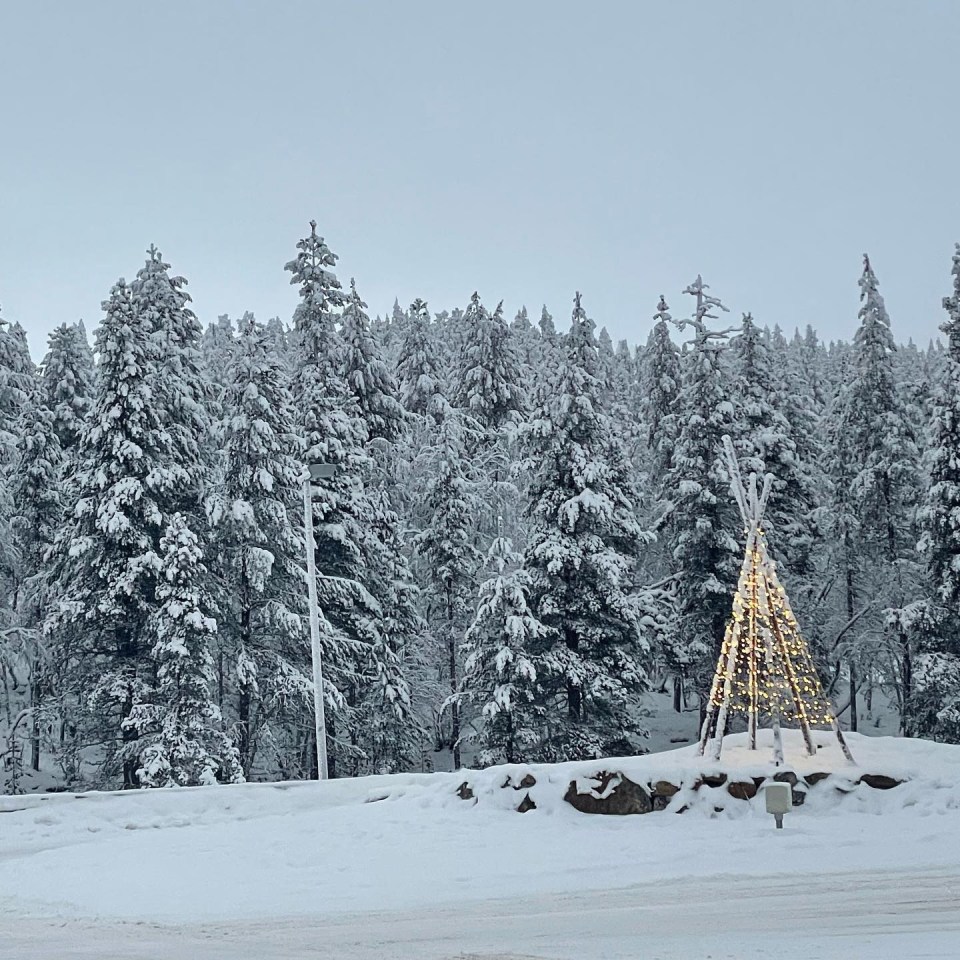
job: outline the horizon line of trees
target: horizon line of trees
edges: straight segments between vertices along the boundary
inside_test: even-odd
[[[316,484],[313,507],[331,776],[431,768],[439,751],[482,764],[632,754],[643,750],[647,695],[669,691],[676,711],[697,710],[707,693],[736,582],[742,538],[720,449],[727,433],[746,469],[776,477],[765,527],[798,616],[842,721],[853,730],[879,693],[897,705],[902,733],[960,742],[960,247],[954,256],[944,343],[897,348],[874,269],[864,257],[858,330],[852,342],[821,343],[811,325],[790,339],[750,317],[720,327],[726,308],[699,276],[683,293],[690,308],[677,320],[661,296],[647,342],[634,347],[595,329],[577,292],[568,329],[560,333],[545,306],[535,325],[523,307],[511,322],[474,294],[464,309],[432,313],[422,299],[372,320],[353,280],[343,288],[333,253],[312,224],[286,268],[300,295],[291,323],[222,316],[203,329],[185,287],[153,246],[135,279],[111,288],[91,347],[82,324],[58,326],[38,367],[31,359],[23,328],[0,319],[0,769],[6,790],[24,789],[40,770],[68,788],[186,785],[317,776],[301,498],[305,463],[331,463],[335,473]]]

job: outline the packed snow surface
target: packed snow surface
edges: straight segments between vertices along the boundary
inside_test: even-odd
[[[787,761],[796,772],[882,773],[909,781],[891,790],[813,791],[778,832],[759,801],[729,803],[721,813],[703,804],[680,816],[667,812],[625,817],[586,816],[561,800],[567,784],[602,769],[619,769],[636,779],[676,778],[713,766],[730,773],[771,767],[765,755],[747,752],[741,738],[729,737],[720,764],[703,764],[690,747],[645,758],[294,784],[260,784],[198,789],[0,798],[0,958],[225,958],[320,957],[436,960],[440,958],[751,958],[954,958],[960,955],[960,747],[849,735],[858,767],[845,765],[822,734],[819,757],[804,761],[797,737],[787,736]],[[501,786],[508,775],[515,784],[529,771],[538,781],[529,791],[538,808],[521,816],[511,808],[523,794]],[[468,779],[477,802],[460,800],[455,789]]]

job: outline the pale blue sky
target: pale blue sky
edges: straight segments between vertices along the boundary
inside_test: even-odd
[[[960,239],[959,4],[956,0],[805,2],[381,2],[32,2],[0,5],[0,303],[5,317],[27,326],[36,358],[51,327],[82,316],[92,330],[113,279],[134,275],[150,242],[185,276],[203,322],[222,312],[290,316],[296,299],[282,268],[312,216],[375,313],[423,295],[436,310],[465,304],[475,288],[490,306],[502,297],[511,316],[522,302],[536,315],[542,301],[566,324],[574,290],[581,289],[588,312],[617,338],[645,339],[661,291],[677,316],[688,309],[679,292],[699,271],[734,312],[751,309],[760,324],[815,325],[826,338],[853,334],[862,251],[869,250],[898,338],[928,339],[940,324],[954,241]]]

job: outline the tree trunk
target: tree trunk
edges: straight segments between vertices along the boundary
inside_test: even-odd
[[[683,705],[683,678],[679,673],[674,675],[673,690],[673,708],[675,712],[682,713]]]
[[[851,650],[849,657],[849,682],[850,704],[850,716],[849,729],[855,733],[858,729],[857,683],[858,685],[857,668],[853,651]],[[845,572],[846,603],[848,623],[853,620],[855,604],[853,570],[848,566]]]
[[[337,759],[335,737],[336,739],[336,714],[331,711],[326,718],[327,757],[328,779],[336,779],[338,775],[337,768]],[[316,770],[317,758],[315,749],[314,748],[313,757],[314,778],[318,778],[318,773]],[[312,739],[315,741],[315,733]]]
[[[857,700],[858,684],[857,667],[852,658],[849,665],[849,691],[850,713],[850,724],[849,729],[853,732],[858,732],[858,704]]]
[[[30,760],[30,768],[37,773],[40,769],[40,725],[39,708],[41,697],[41,685],[38,679],[32,679],[30,686],[31,724],[30,745],[31,749]]]
[[[238,749],[244,773],[245,779],[249,778],[250,768],[252,764],[250,726],[251,698],[246,686],[241,686],[238,697]]]
[[[125,748],[139,739],[138,731],[133,726],[124,726],[124,721],[131,715],[133,707],[133,681],[136,675],[137,644],[130,629],[126,627],[117,630],[117,653],[121,669],[126,671],[130,678],[125,697],[121,706],[121,738]],[[138,760],[135,756],[125,756],[123,763],[123,778],[122,789],[136,789],[141,785],[137,774]]]
[[[447,607],[448,635],[448,665],[450,694],[454,698],[451,703],[451,745],[453,756],[453,765],[455,770],[461,768],[460,733],[460,709],[456,697],[458,690],[457,645],[454,627],[454,614],[452,589],[448,586],[446,591]]]
[[[912,653],[909,642],[905,635],[900,630],[900,639],[902,646],[901,668],[903,692],[902,735],[906,737],[913,737],[912,708]]]

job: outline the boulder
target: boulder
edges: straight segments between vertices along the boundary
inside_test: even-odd
[[[734,781],[727,784],[727,791],[732,797],[739,800],[749,800],[755,797],[759,787],[751,780],[749,781]]]
[[[669,798],[679,792],[680,787],[668,781],[663,780],[659,780],[651,785],[651,792],[654,797],[660,797]]]
[[[727,775],[724,773],[718,773],[716,774],[702,774],[694,784],[693,789],[698,790],[703,786],[715,788],[723,786],[727,780]]]
[[[458,787],[457,792],[458,796],[463,800],[472,800],[475,798],[474,793],[468,782],[465,781]]]
[[[500,788],[512,787],[515,790],[528,789],[536,784],[536,779],[532,774],[528,773],[517,784],[513,784],[509,774]]]
[[[864,774],[858,782],[864,783],[873,788],[883,790],[890,789],[899,785],[904,782],[882,774]]]
[[[781,770],[774,774],[773,779],[775,782],[788,783],[794,788],[798,782],[798,778],[795,772],[791,770]]]
[[[638,784],[619,773],[601,772],[593,778],[599,784],[586,793],[578,793],[576,781],[571,781],[563,799],[582,813],[611,815],[646,814],[654,808],[650,795]]]
[[[827,772],[814,772],[804,775],[803,778],[807,785],[813,786],[829,777],[831,775]]]
[[[523,813],[537,809],[536,803],[534,802],[529,793],[527,793],[517,808],[517,812]]]

